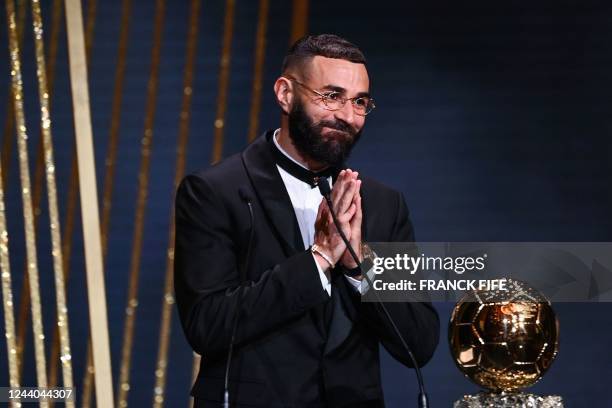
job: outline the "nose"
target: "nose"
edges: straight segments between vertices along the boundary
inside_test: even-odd
[[[343,107],[333,113],[337,120],[341,120],[345,122],[355,128],[356,115],[353,108],[351,101],[347,100]]]

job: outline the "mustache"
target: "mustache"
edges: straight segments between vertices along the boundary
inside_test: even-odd
[[[352,126],[347,123],[340,120],[333,121],[325,120],[320,122],[315,126],[319,129],[323,129],[321,128],[325,127],[347,133],[353,137],[358,132]]]

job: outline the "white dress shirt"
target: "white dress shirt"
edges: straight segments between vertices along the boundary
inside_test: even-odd
[[[303,181],[293,176],[277,164],[277,168],[283,181],[290,198],[298,223],[305,249],[309,248],[314,244],[315,224],[318,208],[323,198],[318,188],[313,188]],[[315,257],[315,260],[323,288],[331,296],[331,283],[325,274],[324,270],[318,263]],[[306,168],[290,156],[280,145],[277,140],[280,129],[277,129],[273,136],[273,141],[281,153],[300,166]],[[361,281],[345,275],[346,278],[357,291],[361,292]],[[328,179],[331,185],[332,179],[330,176]]]

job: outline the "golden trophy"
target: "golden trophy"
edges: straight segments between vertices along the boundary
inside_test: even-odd
[[[454,404],[454,408],[516,408],[563,408],[561,396],[540,396],[521,392],[521,390],[534,384],[546,373],[558,351],[558,340],[559,330],[558,321],[549,301],[542,295],[522,282],[508,279],[507,290],[478,291],[467,293],[455,307],[452,313],[449,325],[449,340],[451,353],[458,367],[471,381],[488,390],[474,395],[466,395]]]

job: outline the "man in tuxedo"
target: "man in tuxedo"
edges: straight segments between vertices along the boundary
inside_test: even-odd
[[[379,344],[404,365],[411,366],[411,360],[378,304],[360,301],[362,274],[335,227],[330,211],[316,184],[324,181],[332,184],[331,202],[340,226],[360,260],[364,242],[398,242],[415,240],[403,195],[346,167],[344,163],[360,136],[368,113],[374,108],[364,56],[356,46],[334,34],[301,38],[289,51],[273,89],[282,113],[280,128],[265,133],[241,152],[206,170],[185,177],[176,194],[175,293],[182,326],[192,348],[202,356],[200,370],[192,392],[197,406],[214,406],[223,401],[225,371],[234,318],[238,318],[228,386],[231,406],[298,407],[384,407],[379,365]],[[387,308],[413,352],[419,365],[427,363],[439,340],[439,318],[430,303],[386,303]]]

